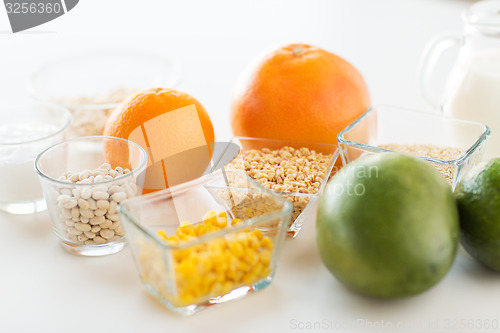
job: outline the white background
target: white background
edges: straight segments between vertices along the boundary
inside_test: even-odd
[[[419,58],[427,42],[439,32],[462,30],[460,12],[474,1],[446,0],[348,0],[224,1],[82,0],[72,11],[56,20],[22,33],[12,34],[5,11],[0,6],[0,102],[22,102],[28,100],[23,84],[30,72],[45,62],[65,54],[74,54],[84,49],[118,46],[138,47],[167,55],[182,65],[184,76],[181,88],[197,98],[204,105],[213,121],[217,139],[224,140],[232,136],[228,119],[231,91],[239,74],[250,61],[263,51],[291,41],[314,44],[346,58],[362,73],[369,86],[373,104],[390,104],[429,111],[417,90],[416,75]],[[188,318],[173,315],[142,289],[128,249],[112,256],[97,258],[75,257],[63,251],[52,232],[48,213],[16,217],[0,213],[0,332],[225,332],[296,332],[329,331],[458,332],[462,329],[445,328],[455,320],[500,320],[499,311],[500,276],[484,270],[461,250],[451,271],[439,285],[420,296],[396,301],[384,301],[369,299],[353,294],[338,283],[321,264],[315,245],[314,218],[310,220],[296,239],[287,240],[275,280],[269,288],[252,296]],[[368,320],[375,326],[385,324],[385,329],[368,328]],[[308,324],[323,325],[316,330],[303,328]],[[398,324],[407,325],[407,329],[397,329]],[[463,329],[470,332],[495,330],[480,330]]]

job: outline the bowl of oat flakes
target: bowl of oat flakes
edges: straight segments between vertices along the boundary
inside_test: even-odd
[[[234,137],[230,142],[227,151],[222,153],[221,160],[233,160],[224,168],[241,170],[266,188],[280,195],[292,203],[293,208],[291,221],[288,231],[288,237],[296,237],[304,222],[311,215],[327,181],[334,171],[336,161],[339,154],[337,145],[293,141],[243,137]],[[224,155],[233,154],[230,144],[237,144],[240,149],[239,154],[233,159]]]
[[[440,171],[454,189],[465,174],[483,158],[490,131],[485,124],[454,118],[438,113],[429,113],[411,110],[399,107],[382,105],[370,108],[349,126],[339,133],[337,138],[342,161],[345,165],[364,155],[389,151],[409,154],[417,156],[432,164]]]
[[[71,114],[71,122],[69,128],[69,137],[77,137],[95,135],[102,135],[105,124],[111,112],[127,97],[136,91],[153,87],[176,88],[182,78],[180,66],[161,54],[152,54],[137,50],[117,50],[98,50],[85,52],[74,56],[64,58],[45,65],[33,73],[28,80],[26,86],[31,96],[37,100],[61,105],[67,108]]]

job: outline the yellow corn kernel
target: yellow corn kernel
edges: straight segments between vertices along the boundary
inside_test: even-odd
[[[217,217],[217,213],[213,210],[208,211],[203,217],[203,220],[204,222],[214,217]]]
[[[165,240],[168,240],[169,238],[166,234],[164,230],[160,230],[156,233]]]
[[[253,235],[260,241],[262,240],[264,236],[263,235],[261,230],[257,229],[256,229],[252,231],[252,235]]]
[[[270,264],[272,257],[272,251],[268,249],[264,249],[266,250],[261,251],[259,257],[260,255],[260,261],[264,266],[268,266]]]
[[[260,279],[261,275],[262,277],[262,272],[264,268],[264,265],[262,263],[258,262],[257,264],[253,266],[253,267],[250,271],[250,273],[256,277],[256,279]]]
[[[180,227],[183,227],[192,225],[192,223],[188,221],[183,221],[180,223]]]
[[[251,266],[253,266],[259,262],[259,257],[256,251],[251,249],[249,249],[246,253],[244,257],[245,262],[249,264]]]
[[[237,218],[236,218],[231,221],[231,225],[234,226],[239,224],[243,221],[241,219]]]
[[[260,244],[261,248],[266,249],[273,249],[273,241],[268,237],[264,237],[261,242]]]
[[[242,281],[243,284],[248,285],[253,283],[257,281],[257,277],[250,273],[246,273],[248,274],[244,274],[244,275],[241,281]]]
[[[260,242],[257,236],[252,233],[253,234],[248,234],[248,239],[249,247],[255,250],[258,250],[260,247]]]
[[[244,256],[244,249],[241,243],[237,241],[233,242],[230,242],[229,245],[229,249],[232,253],[233,254],[238,257],[241,258]]]
[[[207,227],[203,224],[198,224],[195,228],[195,232],[197,236],[200,236],[206,234],[208,230],[207,231]]]

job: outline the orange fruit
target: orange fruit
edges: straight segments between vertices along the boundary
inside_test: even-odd
[[[144,188],[144,193],[166,188],[201,176],[209,164],[211,155],[210,143],[214,142],[214,131],[212,123],[204,107],[193,97],[186,93],[177,90],[161,88],[155,88],[139,92],[125,100],[110,116],[104,130],[104,135],[122,138],[135,142],[145,149],[148,154],[148,160]],[[128,152],[114,147],[107,147],[106,152],[107,159],[113,165],[120,155]]]
[[[280,48],[268,54],[246,71],[247,75],[242,76],[235,89],[231,106],[231,124],[234,135],[240,136],[322,143],[337,144],[336,135],[370,107],[370,98],[367,86],[361,74],[347,61],[336,55],[316,47],[304,44],[292,44]]]

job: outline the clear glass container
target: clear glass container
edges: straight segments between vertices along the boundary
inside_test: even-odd
[[[388,144],[405,145],[430,145],[442,147],[458,148],[461,152],[455,159],[432,158],[415,154],[435,166],[442,172],[446,172],[453,190],[464,175],[475,165],[482,160],[490,131],[488,127],[481,123],[457,119],[440,114],[420,112],[393,106],[375,106],[367,111],[338,135],[338,142],[343,164],[345,165],[366,154],[385,152],[393,150],[380,148],[379,146]]]
[[[117,210],[118,204],[124,200],[142,193],[147,156],[143,148],[133,142],[115,137],[93,136],[68,140],[50,147],[38,155],[35,165],[56,235],[60,239],[65,250],[76,255],[93,256],[108,255],[119,251],[125,247],[124,231]]]
[[[264,149],[277,150],[287,146],[295,149],[306,148],[310,150],[330,156],[324,170],[324,174],[317,189],[313,192],[303,193],[296,191],[285,191],[271,190],[276,193],[285,198],[292,203],[293,207],[292,217],[287,236],[294,237],[299,233],[303,224],[314,210],[325,185],[328,180],[337,170],[336,162],[339,154],[337,145],[292,141],[257,138],[241,137],[233,137],[220,159],[224,161],[231,161],[235,157],[234,144],[239,147],[240,153],[251,150],[260,150]],[[225,168],[230,169],[234,167],[229,164]],[[307,173],[302,176],[307,177]]]
[[[33,166],[35,159],[39,153],[51,145],[65,140],[70,119],[69,113],[64,107],[39,103],[22,105],[0,105],[0,210],[12,214],[28,214],[42,211],[46,209],[42,191]]]
[[[32,74],[27,83],[27,88],[32,97],[40,101],[54,103],[66,107],[71,113],[71,122],[69,130],[70,137],[102,135],[104,127],[109,115],[123,100],[136,91],[146,89],[159,87],[164,88],[175,88],[179,83],[182,76],[180,66],[164,56],[159,54],[150,54],[142,51],[129,49],[110,49],[89,51],[45,65]]]
[[[186,315],[190,315],[212,306],[234,300],[267,287],[273,279],[292,211],[291,204],[286,200],[261,186],[242,172],[218,170],[201,178],[157,192],[124,201],[119,208],[126,231],[127,239],[133,255],[140,278],[146,290],[173,311]],[[168,242],[160,234],[168,236],[179,235],[179,227],[183,226],[197,230],[203,227],[204,216],[210,211],[221,212],[227,216],[228,223],[226,227],[194,237],[182,242],[174,243]],[[241,243],[255,234],[260,236],[252,241]],[[231,225],[233,219],[241,219],[237,225]],[[244,245],[236,252],[237,241]]]

